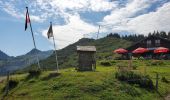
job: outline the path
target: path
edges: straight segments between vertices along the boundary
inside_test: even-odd
[[[4,81],[5,77],[0,77],[0,83],[2,83]]]
[[[165,100],[170,100],[170,94],[168,94],[165,98]]]

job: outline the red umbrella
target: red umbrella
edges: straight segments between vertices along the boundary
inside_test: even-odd
[[[140,47],[136,49],[131,53],[139,54],[144,53],[149,51],[145,48],[142,48]]]
[[[128,51],[122,48],[120,48],[115,50],[114,49],[114,53],[123,54],[128,52]]]
[[[160,47],[156,49],[155,48],[154,53],[166,53],[170,50],[169,49],[164,47]]]

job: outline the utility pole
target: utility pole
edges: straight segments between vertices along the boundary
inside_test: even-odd
[[[100,30],[100,26],[101,28],[100,24],[98,28],[97,39],[98,39],[99,34]]]
[[[6,85],[5,89],[4,94],[1,99],[2,100],[4,100],[5,96],[7,96],[9,91],[9,82],[10,72],[8,70],[7,74]]]
[[[159,75],[160,74],[156,73],[156,85],[155,85],[157,92],[158,90],[158,85]]]

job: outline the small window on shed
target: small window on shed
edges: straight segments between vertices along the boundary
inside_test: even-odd
[[[155,44],[156,46],[160,46],[160,40],[155,40]]]
[[[151,47],[152,42],[150,41],[152,40],[147,40],[147,47]]]

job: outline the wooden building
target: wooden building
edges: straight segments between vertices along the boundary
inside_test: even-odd
[[[139,41],[140,42],[135,43],[129,47],[125,49],[127,49],[130,53],[131,52],[136,49],[140,47],[145,48],[146,48],[150,51],[149,52],[142,54],[141,55],[145,57],[152,58],[159,56],[158,55],[153,53],[153,51],[159,47],[163,47],[168,48],[170,49],[170,40],[163,38],[155,36],[150,36],[144,39]],[[169,57],[169,53],[167,53],[166,56]],[[135,56],[134,53],[133,56]]]
[[[90,71],[95,70],[96,66],[96,58],[95,60],[96,47],[94,46],[77,46],[78,60],[78,65],[77,70],[80,71]]]

